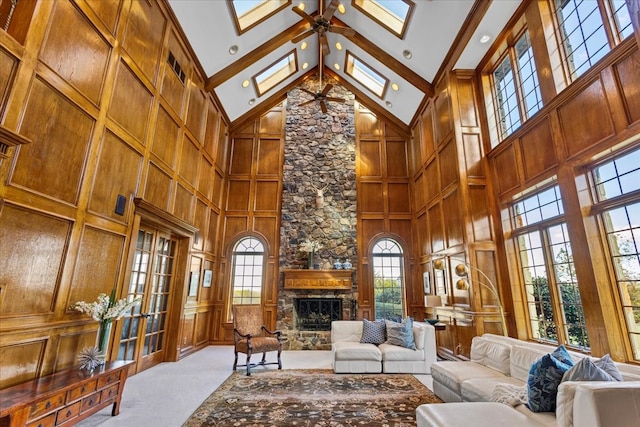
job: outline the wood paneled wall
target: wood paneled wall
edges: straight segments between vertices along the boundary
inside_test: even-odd
[[[189,271],[212,269],[217,260],[217,235],[224,191],[227,128],[212,97],[203,91],[204,76],[164,1],[60,1],[39,1],[23,38],[14,39],[11,34],[0,30],[0,116],[5,127],[31,139],[32,143],[10,149],[0,167],[0,317],[0,388],[74,365],[78,350],[94,343],[97,323],[67,307],[78,300],[94,301],[99,292],[109,293],[115,286],[120,296],[126,293],[127,253],[142,216],[132,201],[139,197],[174,221],[194,225],[200,231],[189,239],[181,269],[177,265],[173,316],[170,321],[169,361],[209,343],[212,306],[218,288],[219,271],[215,271],[212,288],[203,288],[199,282],[197,295],[187,297]],[[166,60],[171,51],[187,77],[183,83]],[[124,215],[115,214],[116,197],[123,194],[127,201]]]
[[[233,342],[233,326],[230,320],[229,303],[231,296],[231,279],[232,253],[234,246],[242,236],[252,235],[260,239],[265,246],[265,278],[262,291],[262,301],[265,325],[274,331],[276,325],[277,313],[279,269],[280,220],[282,190],[282,174],[284,158],[284,130],[286,109],[280,104],[258,118],[231,131],[228,170],[228,179],[224,210],[223,226],[221,232],[221,252],[219,272],[222,285],[215,296],[213,315],[214,332],[213,337],[214,342]]]

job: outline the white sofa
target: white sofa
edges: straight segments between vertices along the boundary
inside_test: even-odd
[[[417,423],[419,427],[443,425],[455,425],[451,416],[477,420],[476,425],[497,425],[486,414],[494,412],[498,408],[502,414],[503,420],[510,415],[514,423],[525,414],[529,425],[554,426],[575,426],[614,427],[640,426],[640,366],[615,362],[624,382],[569,381],[560,383],[556,401],[556,412],[532,412],[524,403],[512,406],[491,402],[496,384],[509,384],[522,388],[526,384],[530,367],[539,358],[554,351],[557,346],[522,341],[512,338],[489,334],[480,337],[475,337],[472,342],[470,361],[439,361],[431,366],[434,393],[445,402],[470,402],[453,405],[423,405],[417,409]],[[575,352],[569,352],[575,363],[586,355]],[[444,406],[439,411],[438,406]]]
[[[384,343],[377,346],[373,344],[360,343],[363,329],[363,320],[342,320],[332,322],[331,332],[332,352],[332,364],[335,373],[403,373],[426,374],[430,372],[431,365],[436,361],[436,353],[435,330],[433,326],[427,323],[413,321],[413,331],[416,350],[409,349],[399,346]]]

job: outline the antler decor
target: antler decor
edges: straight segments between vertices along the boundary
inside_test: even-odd
[[[317,187],[313,184],[310,185],[315,189],[316,193],[316,207],[321,209],[324,205],[324,193],[328,187],[330,185],[328,184],[321,188]]]

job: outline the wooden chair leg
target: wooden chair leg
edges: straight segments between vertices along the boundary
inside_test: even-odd
[[[236,371],[238,359],[238,353],[239,352],[235,351],[235,357],[233,367],[233,371]]]
[[[246,365],[247,371],[246,375],[249,376],[251,375],[250,372],[251,365],[250,362],[251,355],[252,353],[250,348],[248,352],[247,351]]]
[[[278,368],[280,370],[282,369],[281,354],[281,349],[279,349],[277,354]]]
[[[263,352],[261,363],[261,364],[265,364],[266,362],[266,352]]]

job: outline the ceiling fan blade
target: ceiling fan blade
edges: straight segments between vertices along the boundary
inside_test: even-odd
[[[325,100],[335,102],[342,103],[346,102],[346,100],[341,98],[330,97],[326,97]]]
[[[328,31],[335,33],[340,34],[347,36],[352,36],[356,33],[353,29],[349,27],[344,27],[331,25],[328,29]]]
[[[314,33],[315,32],[311,29],[298,35],[291,39],[292,44],[293,43],[297,43],[310,35]]]
[[[316,24],[314,18],[296,6],[292,8],[293,11],[307,21],[312,25]]]
[[[332,89],[333,85],[331,84],[327,84],[324,88],[321,93],[322,96],[324,96]]]
[[[299,107],[307,105],[312,103],[315,102],[315,99],[311,99],[313,100],[306,101],[302,103],[298,104]]]
[[[322,17],[324,20],[329,21],[333,16],[336,10],[339,5],[339,0],[332,0],[331,2],[323,14]]]
[[[320,101],[320,105],[322,112],[326,114],[327,113],[327,109],[326,105],[324,101]]]
[[[323,56],[325,56],[329,54],[330,52],[329,44],[326,35],[323,33],[319,34],[319,36],[322,47],[322,52]]]
[[[299,89],[303,91],[304,92],[309,94],[315,98],[316,94],[313,92],[305,88],[300,87]]]

